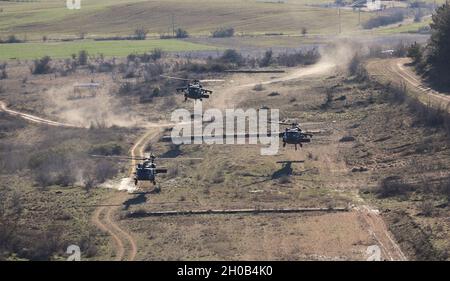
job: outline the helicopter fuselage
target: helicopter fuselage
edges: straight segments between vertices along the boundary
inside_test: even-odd
[[[299,144],[301,148],[302,147],[302,143],[307,143],[311,142],[311,139],[297,128],[292,128],[294,129],[286,129],[286,131],[282,133],[281,134],[283,145],[284,146],[287,144],[292,144],[296,145]]]
[[[143,163],[136,166],[135,176],[134,178],[135,184],[136,186],[139,181],[149,181],[153,183],[154,184],[156,184],[156,175],[162,173],[167,173],[167,169],[157,169],[155,164],[151,161],[144,161]]]
[[[201,100],[204,98],[209,98],[208,94],[212,93],[212,91],[204,89],[201,84],[197,83],[192,83],[185,87],[176,89],[179,92],[183,92],[186,100],[188,99]]]

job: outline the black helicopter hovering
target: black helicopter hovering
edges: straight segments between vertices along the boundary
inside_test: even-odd
[[[91,155],[92,157],[107,158],[115,158],[121,160],[128,160],[143,161],[142,163],[138,163],[133,173],[134,177],[133,176],[134,184],[137,186],[140,181],[149,181],[156,185],[156,176],[159,174],[166,174],[168,170],[165,168],[157,168],[155,161],[156,159],[165,160],[201,160],[201,158],[166,158],[156,157],[152,152],[149,157],[141,157],[119,156],[111,156],[95,155]]]
[[[286,128],[284,132],[279,133],[280,138],[282,138],[283,143],[283,147],[285,147],[287,143],[288,144],[294,144],[295,146],[295,150],[297,150],[297,145],[300,145],[300,147],[303,147],[303,143],[310,143],[313,136],[312,134],[307,132],[303,132],[299,124],[295,122],[291,123],[279,122],[280,125],[284,125],[291,126],[290,128]]]
[[[303,143],[310,143],[313,136],[312,132],[305,132],[301,129],[299,124],[295,122],[291,123],[281,122],[275,122],[281,125],[291,126],[290,128],[286,128],[284,132],[277,132],[273,133],[269,132],[263,135],[261,134],[254,134],[250,133],[242,134],[227,135],[225,134],[222,136],[224,139],[229,137],[238,138],[257,138],[261,136],[265,137],[269,137],[274,135],[278,135],[282,140],[284,148],[288,144],[295,144],[295,150],[298,150],[297,144],[301,146],[299,147],[303,147]],[[177,139],[187,141],[204,140],[210,137],[206,136],[201,136],[193,135],[189,137],[176,137]],[[163,136],[161,140],[165,142],[172,142],[173,140],[171,136]]]
[[[212,90],[205,89],[201,83],[210,82],[220,82],[225,80],[214,80],[216,79],[208,80],[200,80],[194,79],[196,80],[187,79],[176,77],[161,75],[161,77],[178,80],[185,81],[189,82],[186,86],[182,87],[176,89],[177,93],[184,93],[185,101],[185,102],[189,99],[198,100],[202,101],[204,97],[205,98],[209,98],[210,94],[214,93],[213,92]]]

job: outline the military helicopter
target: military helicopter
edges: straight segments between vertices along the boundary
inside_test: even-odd
[[[301,129],[299,124],[295,122],[291,123],[283,122],[275,122],[281,125],[291,126],[290,128],[286,128],[284,132],[275,132],[273,133],[269,132],[265,134],[254,134],[250,133],[242,134],[227,135],[225,134],[222,136],[224,139],[229,137],[238,138],[259,138],[260,136],[265,137],[270,137],[274,135],[278,135],[282,140],[284,148],[288,144],[295,144],[295,150],[298,150],[298,145],[303,148],[303,143],[310,143],[313,135],[311,132],[305,132]],[[189,137],[174,137],[178,140],[185,141],[191,141],[191,143],[196,140],[204,140],[210,138],[209,136],[201,136],[193,135]],[[164,142],[172,142],[173,138],[170,136],[164,136],[160,139]]]
[[[134,177],[133,178],[135,186],[137,186],[140,181],[149,181],[155,185],[156,185],[156,176],[159,174],[166,174],[168,170],[165,168],[157,168],[155,161],[156,159],[165,160],[200,160],[203,158],[165,158],[157,157],[152,153],[147,157],[140,157],[118,156],[111,156],[95,155],[91,155],[92,157],[107,158],[115,158],[121,160],[128,160],[143,161],[142,163],[138,163],[133,173]]]
[[[283,143],[283,147],[285,147],[287,143],[288,144],[294,144],[295,146],[295,150],[297,150],[297,145],[300,145],[300,147],[303,147],[303,143],[310,143],[313,136],[312,134],[307,132],[303,132],[299,124],[295,122],[291,123],[279,122],[280,125],[284,125],[291,126],[290,128],[286,128],[284,132],[280,133],[279,134],[280,138],[282,138]]]
[[[185,101],[185,102],[189,99],[198,100],[202,101],[203,98],[209,98],[210,94],[214,93],[213,92],[213,91],[206,89],[204,89],[202,84],[200,83],[211,82],[220,82],[225,80],[210,79],[212,80],[199,80],[195,79],[193,80],[176,77],[161,75],[161,77],[178,80],[184,81],[188,81],[188,82],[187,86],[181,87],[176,89],[177,93],[184,93]]]

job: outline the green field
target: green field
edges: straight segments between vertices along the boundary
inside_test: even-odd
[[[98,54],[102,54],[107,57],[123,57],[133,53],[141,53],[148,52],[156,48],[159,48],[167,52],[188,51],[214,50],[218,49],[217,47],[171,39],[172,40],[131,40],[109,41],[96,41],[90,40],[67,42],[33,43],[0,44],[0,59],[33,59],[48,55],[55,58],[65,58],[77,53],[81,50],[85,50],[91,55]]]
[[[262,3],[255,0],[174,0],[154,1],[132,0],[81,0],[81,10],[69,10],[65,8],[65,1],[59,0],[44,0],[39,2],[26,2],[18,3],[0,2],[0,6],[3,10],[0,15],[0,37],[4,37],[10,34],[15,34],[21,37],[27,36],[28,39],[40,39],[44,34],[50,38],[61,38],[67,36],[76,36],[81,32],[90,37],[110,35],[131,35],[136,27],[145,27],[153,36],[169,32],[172,27],[172,15],[174,20],[175,27],[181,27],[194,35],[208,35],[218,27],[229,26],[235,28],[237,33],[254,34],[273,32],[282,32],[286,34],[300,34],[301,28],[306,27],[310,33],[319,34],[336,34],[339,19],[336,9],[319,7],[318,4],[334,2],[330,0],[290,0],[283,4],[277,3]],[[342,10],[342,28],[349,31],[359,29],[358,22],[358,13],[350,10]],[[372,14],[362,13],[362,20],[370,18]]]

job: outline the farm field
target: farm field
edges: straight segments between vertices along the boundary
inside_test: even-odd
[[[220,48],[203,44],[194,43],[178,40],[165,40],[154,39],[150,40],[125,40],[103,41],[95,41],[91,40],[67,42],[30,43],[0,44],[0,59],[33,59],[42,57],[46,55],[56,58],[66,58],[83,50],[87,51],[91,55],[98,55],[102,54],[106,57],[125,57],[131,53],[141,54],[155,49],[159,49],[169,52],[217,50]]]

